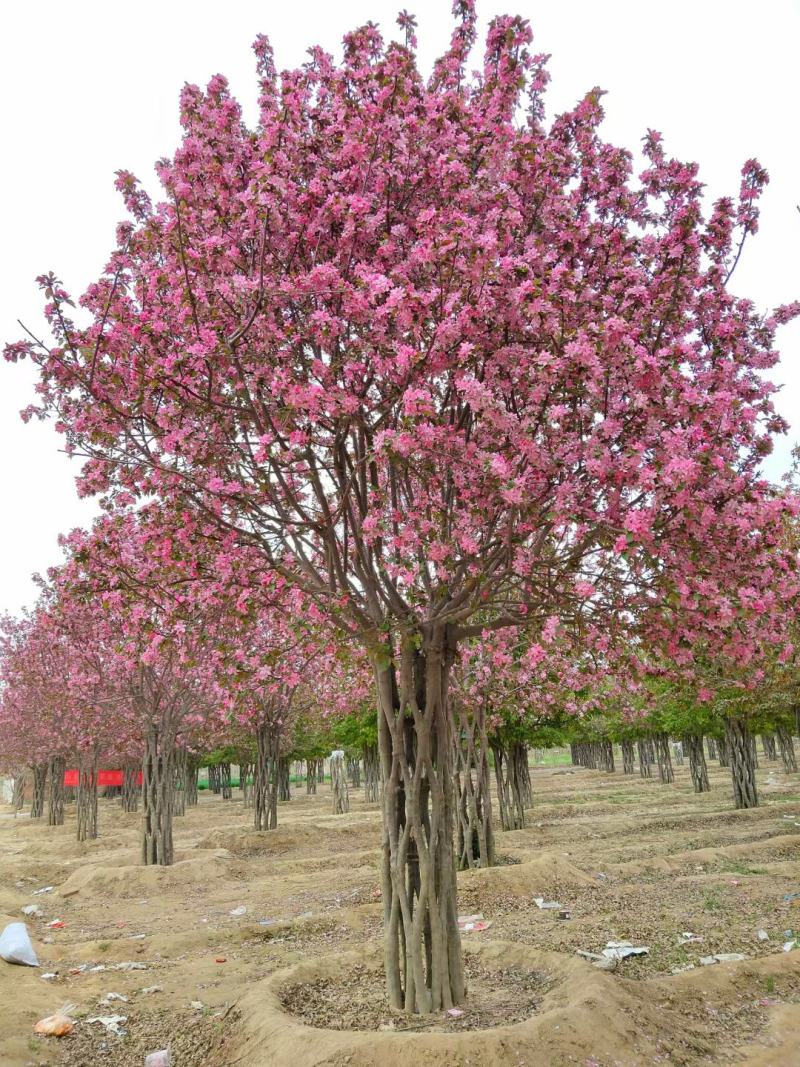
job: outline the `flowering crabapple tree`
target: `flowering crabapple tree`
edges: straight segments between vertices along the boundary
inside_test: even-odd
[[[54,274],[41,278],[54,343],[29,337],[6,348],[8,359],[32,358],[41,370],[36,411],[55,414],[70,448],[88,457],[81,479],[82,492],[104,494],[108,506],[150,496],[182,501],[216,537],[229,535],[302,593],[310,616],[367,651],[375,678],[384,792],[383,889],[387,988],[391,1005],[422,1013],[448,1008],[466,996],[456,907],[452,735],[447,682],[460,642],[489,629],[570,619],[585,603],[622,613],[637,596],[656,601],[678,581],[716,617],[718,596],[747,575],[754,548],[774,520],[756,471],[773,431],[781,429],[762,370],[774,364],[773,331],[793,310],[765,317],[727,288],[740,241],[757,228],[757,197],[767,175],[754,161],[744,166],[740,201],[722,199],[704,219],[697,168],[668,157],[656,132],[646,134],[644,171],[634,178],[631,153],[602,140],[600,92],[592,89],[573,109],[546,122],[544,58],[530,53],[531,28],[519,17],[493,20],[478,73],[467,73],[477,22],[472,0],[456,0],[453,39],[426,79],[417,68],[413,17],[400,15],[402,41],[385,43],[372,23],[346,36],[341,62],[315,47],[305,67],[278,75],[267,39],[257,39],[260,120],[248,130],[222,76],[181,93],[183,139],[173,158],[158,165],[165,198],[154,205],[129,173],[117,179],[132,218],[122,225],[107,269],[80,300],[91,324],[73,322],[68,292]],[[677,642],[691,645],[692,628],[678,624]]]

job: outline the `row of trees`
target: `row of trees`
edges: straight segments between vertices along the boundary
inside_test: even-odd
[[[500,17],[490,25],[482,66],[469,74],[477,18],[472,0],[456,0],[454,37],[426,79],[417,68],[414,19],[401,15],[401,40],[385,43],[373,24],[347,35],[341,62],[315,48],[303,68],[278,75],[267,39],[256,41],[260,117],[251,130],[221,76],[181,94],[182,141],[173,158],[158,163],[164,198],[155,205],[130,173],[117,180],[129,211],[106,269],[80,300],[80,311],[54,274],[41,277],[51,340],[30,334],[5,350],[9,360],[31,359],[40,370],[33,416],[54,416],[70,451],[83,458],[80,491],[99,495],[106,514],[93,531],[66,538],[67,559],[33,617],[9,626],[3,718],[43,721],[37,761],[63,750],[144,755],[145,862],[170,862],[169,790],[176,754],[256,738],[254,806],[259,827],[275,825],[274,786],[288,722],[305,711],[375,706],[383,817],[382,878],[388,995],[392,1005],[421,1013],[451,1007],[466,996],[455,903],[457,862],[492,853],[482,814],[490,749],[507,809],[525,772],[512,716],[585,718],[604,712],[636,720],[670,692],[699,705],[723,699],[726,723],[741,723],[765,685],[791,690],[798,581],[792,530],[797,501],[763,481],[758,466],[782,428],[764,371],[776,363],[774,332],[798,307],[762,314],[729,287],[744,240],[758,228],[757,198],[768,177],[754,160],[744,166],[739,198],[721,198],[706,217],[696,166],[670,158],[654,131],[644,139],[645,168],[634,176],[631,154],[602,140],[599,90],[547,123],[544,114],[545,65],[522,18]],[[52,656],[49,689],[25,688],[35,656]],[[507,743],[494,744],[493,715],[511,716]]]

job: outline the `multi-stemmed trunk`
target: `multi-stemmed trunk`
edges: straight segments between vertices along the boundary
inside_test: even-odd
[[[30,813],[30,818],[42,818],[44,811],[44,806],[46,783],[48,768],[47,761],[32,765],[32,774],[33,778],[31,808]]]
[[[186,807],[186,787],[188,772],[188,756],[185,748],[179,746],[175,753],[175,781],[174,804],[174,814],[177,816],[184,816]]]
[[[637,749],[638,755],[640,776],[645,779],[652,779],[652,768],[650,756],[650,748],[646,739],[641,739],[637,741]]]
[[[219,764],[218,769],[220,785],[220,789],[223,800],[232,800],[232,789],[231,766],[230,762],[224,761]]]
[[[78,841],[92,840],[97,838],[98,830],[98,787],[97,758],[96,754],[81,756],[79,763],[79,779],[76,806],[76,829]]]
[[[628,775],[634,774],[635,766],[634,746],[632,741],[628,740],[623,740],[621,744],[623,767],[623,774]]]
[[[653,739],[660,781],[665,784],[674,783],[674,773],[672,764],[668,733],[660,731],[655,734]]]
[[[307,795],[316,795],[317,791],[317,765],[318,761],[315,759],[310,759],[306,761],[306,791]]]
[[[283,756],[279,758],[278,773],[278,800],[281,802],[287,802],[291,800],[291,779],[290,775],[291,769],[291,759],[287,756]]]
[[[682,742],[674,742],[672,745],[672,753],[675,764],[681,768],[684,764],[684,756],[685,756],[683,744]]]
[[[495,862],[495,849],[490,786],[489,748],[483,707],[479,705],[471,714],[459,700],[457,707],[455,756],[458,830],[457,856],[459,869],[494,866]]]
[[[703,747],[703,740],[701,735],[687,733],[683,735],[683,746],[689,760],[689,769],[694,791],[698,793],[710,791],[710,787]]]
[[[510,751],[510,758],[514,761],[516,778],[518,782],[523,805],[523,809],[532,808],[534,799],[528,759],[528,745],[522,741],[516,741],[511,744]],[[613,754],[612,756],[612,771],[613,769]]]
[[[717,744],[716,739],[712,737],[708,737],[706,742],[707,746],[708,756],[709,759],[718,759]]]
[[[318,760],[317,769],[317,782],[324,785],[325,779],[325,762],[324,757]]]
[[[466,992],[457,917],[456,860],[453,844],[454,800],[452,723],[448,711],[448,676],[456,652],[448,627],[431,624],[421,633],[405,633],[397,650],[387,645],[374,659],[379,711],[379,745],[383,784],[382,898],[384,906],[384,957],[388,999],[391,1007],[424,1014],[443,1011],[463,1002]]]
[[[51,758],[49,767],[50,787],[48,801],[48,826],[64,825],[64,813],[65,795],[64,778],[66,767],[66,759],[61,756]]]
[[[776,730],[777,739],[784,771],[788,773],[794,773],[798,770],[793,739],[790,731],[783,725],[779,725]]]
[[[720,767],[729,767],[729,749],[727,735],[717,739],[718,761]]]
[[[346,770],[343,751],[337,750],[331,754],[330,762],[331,774],[332,810],[335,815],[349,812],[349,797]]]
[[[198,782],[201,759],[198,755],[189,755],[187,758],[187,768],[186,795],[185,800],[187,806],[197,806],[199,797]]]
[[[501,829],[505,831],[521,829],[525,827],[525,817],[524,788],[518,777],[519,763],[500,739],[494,737],[490,743],[493,756]]]
[[[613,745],[611,741],[606,739],[602,739],[593,743],[594,751],[594,766],[598,769],[612,774],[615,770],[615,766],[613,749]]]
[[[765,759],[769,761],[773,761],[777,760],[777,753],[775,735],[770,733],[762,735],[762,745]]]
[[[173,813],[175,776],[174,765],[175,759],[174,740],[152,723],[148,726],[143,764],[143,826],[142,855],[144,865],[172,865],[174,858],[173,833]]]
[[[139,792],[139,788],[138,777],[140,768],[136,764],[126,763],[123,767],[123,780],[121,802],[122,810],[128,813],[134,813],[138,810]]]
[[[209,789],[214,795],[219,795],[221,791],[221,783],[219,766],[215,764],[208,767],[208,781]]]
[[[277,816],[280,742],[278,736],[266,725],[260,725],[257,731],[257,757],[254,782],[254,825],[256,830],[276,829],[278,823]]]
[[[728,717],[725,720],[725,733],[727,753],[731,771],[735,807],[739,809],[757,807],[758,803],[755,772],[754,747],[751,742],[752,735],[745,720]]]
[[[381,781],[380,762],[377,743],[368,743],[363,745],[362,755],[364,768],[364,798],[366,803],[379,803],[381,796]]]
[[[353,789],[361,788],[361,772],[360,761],[358,757],[347,757],[347,773],[350,779],[351,784]]]
[[[240,788],[242,793],[244,809],[248,809],[253,807],[253,785],[252,781],[253,765],[249,760],[242,760],[240,763]]]
[[[21,810],[24,804],[25,786],[25,772],[21,771],[15,775],[13,780],[12,797],[12,806],[16,817],[17,812]]]

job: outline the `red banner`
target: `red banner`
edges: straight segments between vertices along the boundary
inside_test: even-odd
[[[98,770],[98,786],[123,786],[123,770]],[[76,769],[67,769],[64,774],[64,786],[76,788],[79,784],[79,771]],[[142,783],[142,773],[140,770],[136,777],[136,784],[140,786]]]

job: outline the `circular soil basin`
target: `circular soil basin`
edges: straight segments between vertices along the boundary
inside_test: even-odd
[[[312,1027],[343,1031],[446,1032],[487,1029],[519,1023],[535,1014],[543,997],[554,983],[546,973],[521,966],[486,965],[473,953],[464,958],[468,993],[466,1003],[457,1008],[421,1016],[391,1009],[386,996],[383,968],[371,964],[358,964],[333,976],[291,985],[280,993],[281,1006],[290,1014]]]

